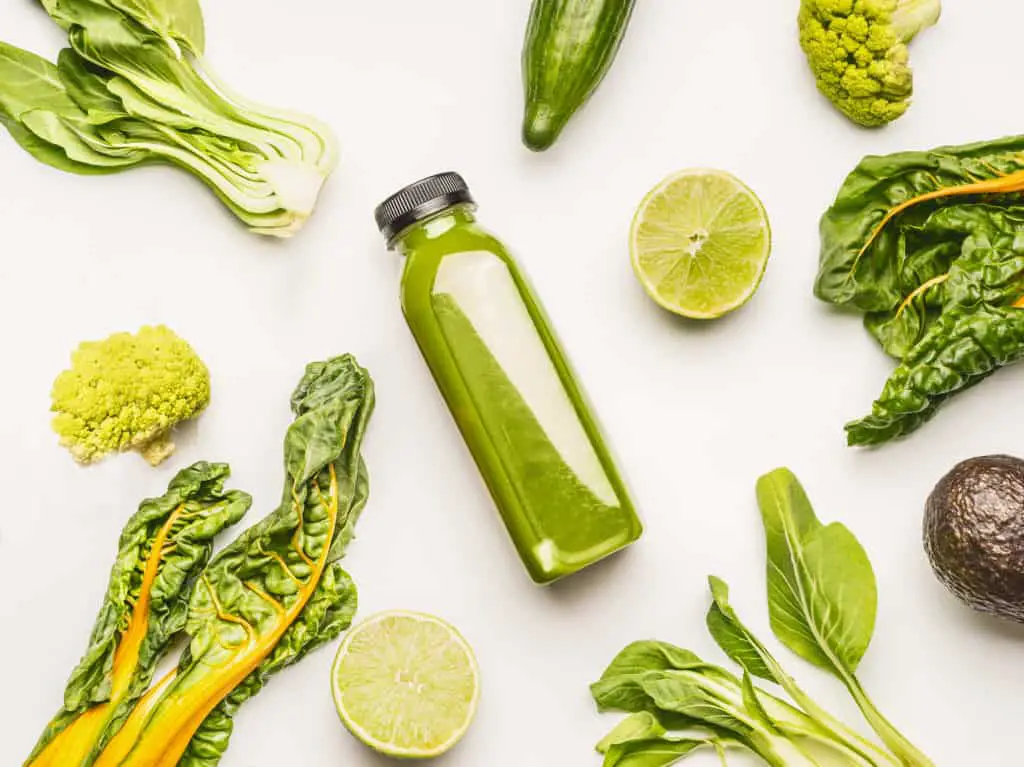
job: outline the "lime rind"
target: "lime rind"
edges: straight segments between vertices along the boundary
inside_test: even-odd
[[[452,748],[462,739],[475,717],[480,694],[478,665],[471,647],[454,627],[437,617],[409,611],[389,611],[372,616],[350,631],[339,648],[332,667],[332,692],[341,721],[357,739],[377,752],[394,757],[413,759],[425,759],[440,756]],[[386,668],[391,672],[405,660],[417,661],[428,657],[433,666],[421,686],[437,687],[446,672],[451,671],[450,680],[458,690],[456,710],[439,712],[428,705],[417,705],[401,689],[408,684],[392,673],[392,679],[382,679],[378,673]],[[389,717],[401,721],[406,732],[393,728],[389,737],[379,731]],[[450,720],[442,724],[443,737],[435,737],[439,717]],[[365,699],[348,706],[354,688],[356,699],[366,690]],[[365,715],[373,720],[378,711],[382,718],[370,723],[361,720]],[[422,721],[416,721],[416,708],[426,715]],[[402,714],[411,712],[415,715],[403,721]],[[388,642],[388,633],[399,641]],[[377,711],[367,711],[364,702]],[[359,645],[366,640],[370,641],[364,648]]]
[[[760,285],[771,250],[771,230],[764,206],[750,188],[730,174],[718,170],[698,168],[672,174],[648,193],[639,206],[632,222],[630,245],[632,265],[639,280],[650,297],[666,310],[692,319],[715,319],[748,303]]]

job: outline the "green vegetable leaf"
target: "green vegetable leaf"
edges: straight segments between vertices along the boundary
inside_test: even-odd
[[[673,671],[649,672],[641,678],[641,686],[660,710],[681,714],[701,723],[727,731],[742,739],[749,739],[755,737],[756,718],[744,709],[740,682],[726,671],[709,666],[697,673]]]
[[[174,677],[162,685],[148,712],[134,712],[143,727],[108,745],[116,753],[127,753],[119,767],[152,767],[156,764],[176,764],[187,755],[197,765],[215,764],[230,734],[229,718],[237,706],[261,688],[267,677],[338,633],[351,618],[355,596],[342,572],[331,564],[342,553],[335,541],[350,538],[352,528],[366,501],[367,484],[360,446],[373,405],[373,383],[350,355],[310,365],[291,400],[295,418],[285,438],[285,486],[280,508],[246,531],[220,553],[203,572],[189,606],[186,629],[191,641]]]
[[[196,732],[179,762],[177,767],[216,767],[227,748],[233,728],[233,717],[242,704],[261,690],[271,675],[297,662],[311,651],[331,641],[350,626],[356,610],[357,602],[355,583],[336,562],[326,572],[309,603],[300,616],[289,628],[272,654],[213,710]]]
[[[600,711],[619,710],[629,712],[653,711],[653,705],[649,695],[642,685],[644,675],[652,671],[676,670],[703,667],[707,664],[691,652],[666,643],[654,641],[641,641],[632,643],[622,650],[607,668],[599,681],[591,685],[591,691]]]
[[[741,684],[742,698],[745,710],[755,718],[763,728],[770,732],[779,733],[779,727],[765,708],[754,685],[750,673],[744,672]]]
[[[805,721],[781,714],[782,727],[790,736],[808,737],[826,742],[833,748],[840,750],[851,764],[882,765],[889,763],[889,756],[843,724],[812,699],[783,668],[767,649],[739,619],[728,600],[728,585],[713,576],[710,580],[713,602],[707,617],[707,625],[712,636],[727,655],[741,666],[747,675],[758,676],[781,685],[797,705],[813,719],[814,724],[809,729]],[[762,695],[755,695],[753,686],[745,677],[744,692],[747,709],[763,708]]]
[[[768,598],[772,629],[781,642],[806,660],[832,673],[845,684],[869,722],[889,749],[909,767],[927,767],[932,763],[882,716],[861,688],[855,672],[872,639],[877,609],[877,590],[874,574],[866,552],[848,529],[837,522],[824,527],[817,518],[800,483],[788,469],[777,469],[758,480],[757,494],[766,534],[768,569]]]
[[[185,45],[188,50],[194,54],[202,54],[205,44],[205,34],[203,16],[198,0],[106,0],[106,4],[126,14],[138,23],[161,36]]]
[[[904,284],[915,281],[903,271],[921,243],[912,226],[938,207],[976,202],[980,196],[992,201],[1007,200],[1024,185],[1024,135],[955,147],[943,147],[927,152],[910,152],[866,157],[847,178],[830,209],[824,215],[821,222],[822,253],[815,292],[821,299],[864,312],[889,311],[898,307],[905,297]],[[925,234],[924,240],[933,244],[939,238]]]
[[[107,124],[130,116],[122,104],[108,89],[109,76],[97,68],[92,66],[71,49],[67,47],[59,53],[57,63],[59,77],[69,96],[80,109],[84,111],[90,124],[97,125]]]
[[[62,54],[59,71],[48,61],[3,44],[0,50],[0,120],[24,149],[51,166],[77,173],[111,172],[146,162],[170,163],[197,175],[253,232],[290,238],[312,212],[322,186],[337,161],[337,145],[328,128],[307,117],[261,106],[235,95],[217,79],[200,56],[204,46],[203,20],[198,0],[40,0],[51,17],[66,30],[74,55]]]
[[[990,142],[867,158],[849,176],[821,223],[822,247],[816,294],[825,301],[863,313],[867,329],[899,364],[869,416],[847,426],[850,445],[878,445],[912,432],[931,418],[947,399],[1024,356],[1011,312],[1024,302],[1024,210],[1020,201],[1024,186],[1024,136]]]
[[[697,670],[649,672],[642,678],[642,686],[659,709],[680,714],[717,733],[723,733],[748,747],[773,767],[794,767],[817,764],[800,745],[783,732],[783,727],[802,732],[814,731],[816,727],[812,719],[783,701],[753,688],[749,683],[745,692],[743,683],[727,671],[712,666]],[[755,705],[755,710],[748,709],[748,703]]]
[[[709,739],[691,738],[670,739],[666,738],[653,738],[644,740],[637,740],[612,746],[606,753],[602,767],[667,767],[678,762],[697,749],[716,746],[716,742]]]
[[[666,735],[667,731],[655,715],[647,710],[631,714],[625,718],[606,736],[597,744],[596,749],[599,753],[606,753],[612,746],[636,740],[656,739]]]
[[[62,709],[46,729],[29,760],[39,757],[47,764],[58,753],[62,764],[87,764],[122,725],[135,702],[148,688],[158,661],[164,656],[172,639],[185,627],[187,606],[197,575],[209,560],[215,536],[242,518],[252,501],[246,493],[222,490],[230,469],[224,464],[197,463],[174,476],[165,495],[144,501],[124,527],[105,599],[95,624],[88,649],[68,681]],[[91,712],[88,720],[81,718],[86,711]]]
[[[777,663],[768,651],[740,621],[729,602],[729,589],[727,583],[713,576],[709,580],[713,603],[707,615],[707,626],[711,635],[722,650],[747,673],[782,685],[784,675]]]
[[[1024,310],[1011,307],[993,307],[982,304],[975,307],[949,310],[938,320],[893,373],[868,416],[846,425],[848,440],[852,445],[878,444],[908,433],[933,416],[940,405],[951,396],[978,383],[1001,367],[1024,359]]]
[[[839,674],[854,672],[872,640],[877,607],[877,593],[874,574],[866,554],[854,536],[838,522],[825,527],[819,522],[799,481],[787,469],[779,469],[760,478],[756,488],[766,535],[768,566],[768,594],[771,625],[777,637],[788,647],[809,662]]]
[[[117,165],[105,165],[101,166],[84,164],[71,160],[62,148],[46,141],[19,123],[8,121],[0,112],[0,121],[8,130],[12,138],[27,152],[37,160],[57,169],[82,175],[99,175],[115,172],[123,166]]]
[[[88,115],[69,95],[56,66],[36,55],[7,44],[0,42],[0,123],[4,124],[18,143],[39,160],[63,170],[81,173],[108,172],[146,160],[146,152],[109,149],[91,124]]]
[[[80,112],[68,96],[55,65],[42,57],[9,44],[0,41],[0,110],[11,120],[20,121],[26,113],[36,111],[51,112],[64,115],[74,115]]]
[[[689,668],[706,664],[694,653],[667,643],[652,640],[634,642],[623,649],[613,660],[602,675],[602,679],[651,671]]]

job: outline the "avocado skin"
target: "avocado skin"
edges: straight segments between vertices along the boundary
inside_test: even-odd
[[[976,610],[1024,623],[1024,461],[1008,455],[993,455],[969,459],[957,465],[939,481],[927,501],[924,522],[924,538],[925,548],[937,576],[954,594]]]

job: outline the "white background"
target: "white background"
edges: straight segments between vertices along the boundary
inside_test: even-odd
[[[991,452],[1023,453],[1024,368],[1005,372],[958,398],[914,437],[873,452],[844,448],[842,424],[864,413],[892,367],[853,317],[837,315],[810,295],[817,262],[817,221],[845,175],[864,154],[999,137],[1024,128],[1019,46],[1024,9],[1016,0],[948,0],[944,20],[914,45],[917,103],[903,120],[883,131],[856,130],[818,96],[797,45],[794,0],[642,0],[618,61],[598,94],[548,154],[532,155],[519,144],[521,97],[519,58],[528,0],[375,0],[361,3],[320,0],[206,0],[209,58],[225,80],[250,97],[314,112],[336,128],[343,158],[306,230],[289,243],[262,240],[237,225],[206,190],[181,171],[156,168],[86,179],[43,167],[0,134],[0,333],[3,340],[0,543],[0,765],[18,765],[59,703],[64,681],[84,648],[123,523],[143,496],[159,494],[174,471],[200,458],[231,462],[234,484],[255,494],[252,520],[271,510],[280,494],[282,436],[289,421],[288,398],[307,361],[352,351],[376,378],[378,403],[366,446],[372,496],[346,563],[361,588],[361,615],[393,607],[433,612],[454,622],[474,645],[482,668],[483,696],[477,722],[445,767],[584,767],[600,764],[591,746],[617,719],[596,715],[586,687],[626,641],[657,637],[718,657],[703,627],[706,574],[729,579],[738,609],[767,641],[762,536],[752,491],[758,475],[780,464],[794,468],[825,520],[842,519],[858,534],[873,559],[881,589],[878,630],[861,675],[883,711],[940,766],[1017,765],[1024,703],[1024,630],[973,614],[945,593],[931,574],[920,543],[923,502],[935,481],[959,459]],[[530,584],[404,325],[397,300],[400,259],[385,250],[371,220],[374,204],[404,183],[445,168],[463,172],[479,201],[481,220],[513,247],[532,276],[605,425],[647,524],[646,536],[630,552],[548,590]],[[215,401],[196,426],[183,433],[177,456],[156,471],[129,454],[86,470],[76,466],[48,429],[49,386],[77,342],[165,321],[193,343],[212,369]],[[726,320],[700,325],[675,319],[648,300],[630,273],[626,236],[634,207],[648,189],[673,170],[696,165],[729,168],[756,189],[771,214],[776,243],[766,279],[753,303]],[[327,684],[332,648],[283,673],[240,713],[225,767],[386,765],[352,739],[337,721]],[[62,34],[29,0],[5,3],[2,39],[45,53],[56,53]],[[823,700],[858,722],[837,686],[780,650],[788,665]]]

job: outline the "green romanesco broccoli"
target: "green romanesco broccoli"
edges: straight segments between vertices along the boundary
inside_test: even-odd
[[[82,343],[72,355],[72,366],[56,378],[52,391],[53,428],[75,459],[83,463],[91,463],[114,451],[138,450],[151,465],[157,465],[173,453],[174,447],[169,434],[177,423],[197,416],[207,405],[210,398],[210,381],[208,369],[189,344],[165,326],[146,326],[136,334],[117,333],[102,341]]]
[[[937,23],[941,13],[941,0],[802,0],[799,18],[800,41],[821,92],[847,117],[862,126],[877,127],[896,120],[907,110],[913,90],[913,75],[909,63],[908,43],[921,31]]]

